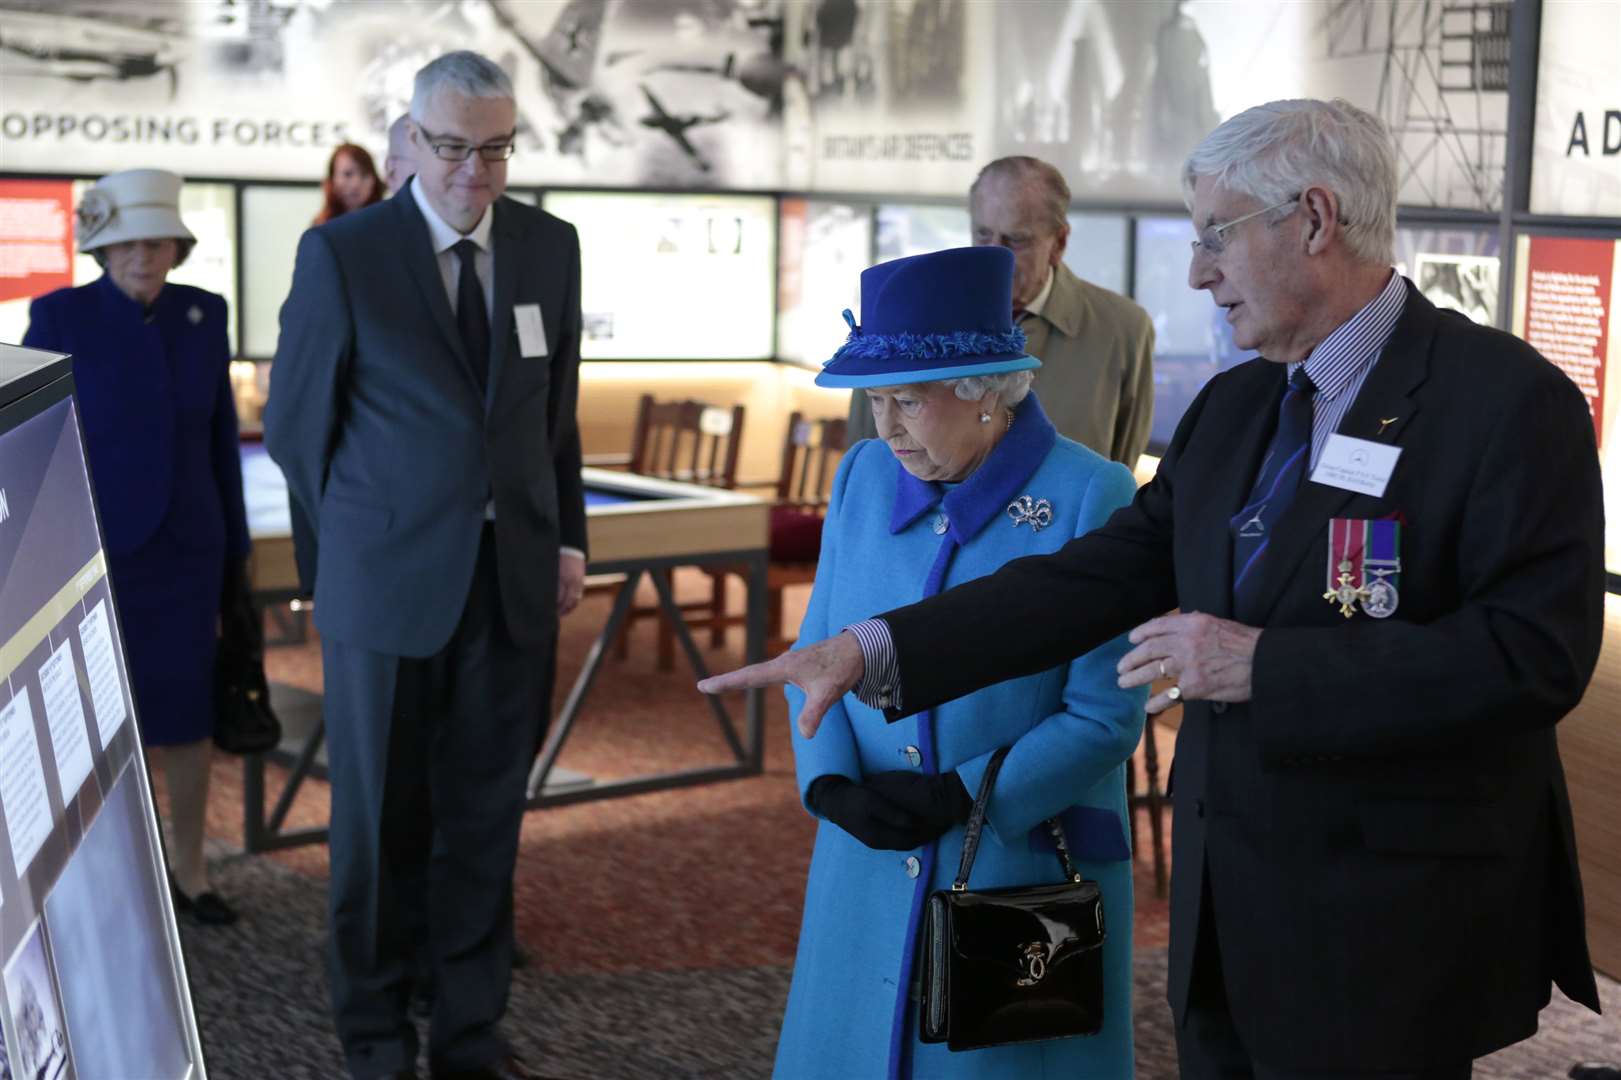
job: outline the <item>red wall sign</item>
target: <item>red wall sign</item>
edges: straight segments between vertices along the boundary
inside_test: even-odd
[[[72,284],[73,246],[71,180],[12,180],[0,180],[0,302],[37,296]]]
[[[1608,239],[1572,238],[1536,236],[1530,238],[1525,281],[1524,339],[1574,380],[1588,399],[1597,437],[1603,442],[1604,366],[1609,332],[1611,284],[1616,242]]]

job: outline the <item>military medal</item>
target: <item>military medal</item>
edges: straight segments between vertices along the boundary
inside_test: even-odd
[[[1364,613],[1374,618],[1387,618],[1395,612],[1399,604],[1398,580],[1401,565],[1399,555],[1400,523],[1394,520],[1331,519],[1327,587],[1323,599],[1338,605],[1342,617],[1351,618],[1359,603]]]
[[[1400,599],[1397,587],[1401,566],[1399,554],[1401,524],[1391,518],[1364,522],[1366,534],[1363,568],[1363,586],[1366,594],[1362,601],[1363,611],[1372,618],[1386,619],[1396,611]]]
[[[1341,615],[1348,619],[1353,615],[1357,602],[1366,600],[1366,591],[1362,585],[1362,567],[1364,544],[1363,522],[1351,519],[1331,519],[1328,559],[1328,583],[1323,598],[1333,604],[1338,604]]]

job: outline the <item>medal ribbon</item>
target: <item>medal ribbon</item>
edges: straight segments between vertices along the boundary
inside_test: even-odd
[[[1365,584],[1363,568],[1364,556],[1368,546],[1368,522],[1360,519],[1336,519],[1330,520],[1330,541],[1328,555],[1326,587],[1330,591],[1337,591],[1341,586],[1341,573],[1350,574],[1346,582],[1353,588],[1360,588]]]
[[[1391,579],[1394,584],[1400,567],[1399,559],[1401,523],[1394,519],[1380,519],[1366,522],[1367,546],[1366,561],[1369,567],[1389,568],[1390,573],[1378,575]]]

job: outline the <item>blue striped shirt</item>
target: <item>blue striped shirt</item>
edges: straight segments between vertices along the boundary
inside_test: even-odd
[[[1350,409],[1363,383],[1382,352],[1404,308],[1406,296],[1406,278],[1393,272],[1384,288],[1373,300],[1316,346],[1305,360],[1288,365],[1288,377],[1302,366],[1317,389],[1313,399],[1312,449],[1307,474],[1315,467],[1330,435],[1336,432],[1341,421]]]
[[[1406,304],[1406,279],[1393,271],[1388,282],[1376,297],[1316,346],[1305,360],[1288,365],[1287,376],[1303,365],[1317,390],[1313,398],[1312,451],[1307,475],[1315,468],[1323,448],[1353,404],[1360,389],[1384,349]],[[863,654],[864,672],[854,691],[859,701],[878,709],[901,709],[898,660],[889,626],[882,618],[865,620],[844,628],[855,636]]]

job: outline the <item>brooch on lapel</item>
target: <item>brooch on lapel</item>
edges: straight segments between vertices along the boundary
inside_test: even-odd
[[[1043,528],[1052,524],[1053,518],[1052,506],[1046,498],[1034,499],[1027,494],[1016,499],[1008,505],[1006,512],[1012,520],[1013,527],[1017,528],[1020,524],[1029,523],[1033,532],[1038,532]]]
[[[189,308],[187,312],[187,319],[193,325],[200,324],[203,320],[204,314],[200,308],[194,305]]]
[[[1330,520],[1326,601],[1338,605],[1341,615],[1349,620],[1360,602],[1364,614],[1383,620],[1394,614],[1400,602],[1399,591],[1401,522],[1395,519],[1337,519]]]

